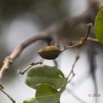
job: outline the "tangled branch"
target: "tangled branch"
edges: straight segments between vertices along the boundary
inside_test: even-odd
[[[91,3],[90,2],[90,6],[87,11],[86,11],[81,15],[77,17],[71,18],[73,19],[67,18],[62,21],[56,23],[52,25],[48,28],[42,32],[37,34],[36,37],[34,34],[32,37],[28,38],[22,42],[15,48],[11,54],[4,59],[3,64],[3,65],[0,70],[0,81],[5,71],[9,69],[11,65],[14,61],[15,59],[19,57],[19,56],[25,48],[29,46],[31,44],[37,41],[38,40],[42,40],[47,39],[48,36],[52,34],[58,34],[62,31],[65,30],[65,27],[69,28],[70,24],[72,26],[76,26],[78,24],[82,22],[86,22],[86,23],[90,22],[94,23],[94,16],[92,20],[89,18],[91,18],[91,14],[93,14],[90,12],[95,11],[93,12],[94,14],[92,16],[96,15],[100,7],[100,3],[96,1]],[[91,10],[91,11],[89,10],[90,8]],[[89,40],[91,40],[90,38]]]

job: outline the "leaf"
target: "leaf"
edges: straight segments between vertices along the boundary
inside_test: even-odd
[[[42,84],[37,86],[36,97],[28,100],[26,100],[22,103],[59,103],[60,98],[60,94],[56,89],[55,87],[45,84]]]
[[[40,103],[58,103],[60,100],[60,94],[56,89],[55,87],[45,84],[42,84],[37,87],[36,98]]]
[[[101,7],[96,17],[95,24],[95,29],[96,37],[102,44],[103,42],[103,7]]]
[[[41,84],[46,84],[53,85],[56,89],[61,88],[65,85],[66,80],[63,74],[60,70],[55,67],[45,66],[41,66],[43,67],[36,67],[30,70],[29,71],[27,75],[26,82],[27,85],[33,88],[36,88],[36,85]]]
[[[33,99],[26,100],[22,103],[38,103],[40,102],[35,99],[35,98],[31,98]]]

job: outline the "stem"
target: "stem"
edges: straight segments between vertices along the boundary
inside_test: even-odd
[[[95,38],[88,37],[87,39],[88,41],[99,42],[99,40]]]
[[[74,78],[75,75],[74,72],[70,80],[66,82],[68,83],[66,84],[70,83],[73,78]]]
[[[75,47],[77,47],[83,44],[83,42],[80,41],[77,43],[66,47],[65,45],[64,48],[61,52],[63,52],[67,49]]]
[[[6,70],[8,70],[11,65],[16,58],[19,57],[19,56],[25,48],[34,42],[36,42],[38,40],[45,40],[49,38],[47,34],[44,35],[44,33],[39,34],[41,35],[37,34],[39,35],[34,35],[28,38],[18,45],[9,56],[6,57],[3,62],[3,65],[0,70],[0,80],[1,80],[3,75]]]
[[[86,41],[89,35],[91,28],[93,24],[92,23],[88,23],[90,24],[87,24],[87,28],[88,26],[86,34],[84,38],[84,41]]]
[[[8,94],[3,90],[3,86],[1,84],[0,87],[1,92],[2,92],[13,102],[11,103],[16,103],[14,99]]]
[[[34,63],[34,62],[30,64],[27,68],[24,69],[24,71],[19,71],[20,74],[24,75],[24,73],[28,71],[32,66],[40,64],[43,64],[44,59],[42,59],[38,62]]]
[[[67,77],[68,80],[71,74],[75,75],[74,70],[75,65],[80,57],[79,55],[80,53],[78,52],[80,52],[78,48],[77,50],[76,59],[75,60],[71,70],[68,76]]]
[[[80,51],[79,47],[76,52],[76,58],[71,69],[71,70],[66,79],[66,82],[62,89],[60,91],[61,94],[65,89],[68,83],[70,83],[70,82],[73,78],[75,76],[74,69],[75,65],[77,62],[80,56],[79,57]],[[72,78],[68,81],[69,78],[71,74],[73,74]]]

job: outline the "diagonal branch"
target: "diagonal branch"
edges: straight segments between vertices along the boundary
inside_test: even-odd
[[[39,40],[43,40],[48,39],[48,35],[45,34],[44,36],[44,33],[40,33],[42,34],[39,34],[35,36],[35,35],[28,38],[22,42],[15,48],[11,54],[4,59],[3,63],[4,63],[0,70],[0,79],[1,79],[4,73],[11,65],[16,58],[19,57],[19,56],[25,48],[34,42],[38,41]]]
[[[43,64],[44,59],[43,58],[38,62],[34,63],[34,62],[29,65],[26,69],[23,70],[25,71],[19,71],[20,75],[21,73],[22,75],[32,67],[35,65],[42,64]]]
[[[12,102],[12,103],[16,103],[14,99],[8,94],[3,90],[4,88],[1,84],[0,87],[0,91],[6,95]]]

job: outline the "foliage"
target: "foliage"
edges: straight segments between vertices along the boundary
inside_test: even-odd
[[[30,70],[28,73],[26,80],[26,84],[31,87],[35,89],[36,89],[36,94],[35,98],[33,98],[29,100],[25,100],[24,103],[59,103],[60,101],[60,96],[61,90],[66,89],[64,88],[67,82],[67,80],[64,76],[64,75],[60,70],[55,67],[46,66],[42,66],[40,67],[36,67]],[[103,43],[103,6],[99,11],[96,17],[95,22],[95,31],[97,39],[102,43]],[[46,54],[44,55],[43,53],[43,56],[47,55],[48,52],[47,49],[42,49],[42,52]],[[52,57],[50,53],[51,53],[49,49],[49,56],[51,56]],[[60,89],[60,91],[57,90]],[[55,53],[54,51],[53,53]],[[40,52],[41,54],[41,51]]]
[[[60,94],[56,89],[56,88],[50,85],[46,84],[41,84],[37,86],[36,91],[37,89],[35,99],[33,98],[29,100],[25,100],[24,103],[58,103],[60,98]]]
[[[96,17],[95,24],[95,31],[97,39],[102,43],[103,43],[103,7],[101,7]]]
[[[28,73],[26,80],[26,84],[31,87],[35,89],[36,89],[36,94],[35,99],[33,98],[29,100],[25,100],[24,103],[58,103],[60,99],[60,94],[58,90],[59,89],[61,90],[64,86],[66,84],[66,80],[63,73],[58,69],[55,67],[46,66],[42,66],[40,67],[36,67],[30,70]]]

